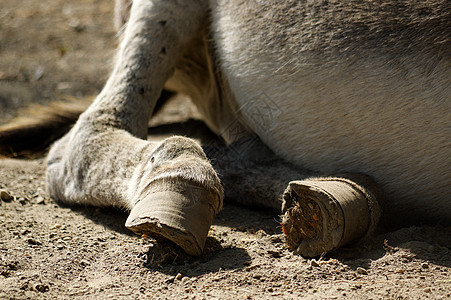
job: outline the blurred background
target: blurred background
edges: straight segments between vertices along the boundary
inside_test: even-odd
[[[0,126],[18,114],[18,109],[32,102],[44,104],[51,100],[58,100],[70,97],[83,98],[93,96],[99,92],[108,76],[117,42],[113,22],[114,0],[78,0],[74,1],[54,0],[37,1],[33,0],[1,0],[0,11]]]

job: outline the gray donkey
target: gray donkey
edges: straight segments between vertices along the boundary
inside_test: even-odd
[[[122,39],[111,76],[94,102],[80,117],[70,132],[52,146],[47,161],[47,189],[53,199],[67,203],[122,207],[130,211],[126,226],[134,231],[172,240],[191,255],[200,255],[214,215],[221,209],[224,196],[221,180],[226,187],[225,196],[248,205],[282,210],[282,227],[289,247],[304,256],[316,256],[368,236],[382,219],[388,225],[421,222],[451,222],[451,8],[448,0],[360,1],[306,0],[296,1],[236,0],[198,1],[117,0],[116,21],[122,32]],[[147,140],[148,121],[164,88],[188,95],[197,107],[209,128],[222,137],[228,146],[224,149],[213,144],[201,146],[191,138],[176,136],[160,141]]]

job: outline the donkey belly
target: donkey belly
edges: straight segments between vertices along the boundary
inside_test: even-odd
[[[221,67],[225,74],[234,98],[237,115],[247,125],[276,153],[296,165],[323,173],[344,172],[361,172],[373,177],[387,194],[388,200],[387,213],[398,218],[399,222],[414,221],[419,217],[424,221],[449,221],[451,212],[451,70],[450,56],[416,53],[394,56],[386,51],[368,54],[361,51],[354,54],[332,51],[321,54],[317,51],[301,50],[301,44],[288,47],[274,44],[274,39],[263,41],[256,40],[244,28],[250,24],[229,21],[223,12],[218,13],[215,25]]]
[[[240,117],[274,152],[300,167],[318,171],[325,174],[336,172],[360,172],[373,176],[387,194],[390,202],[389,210],[398,215],[417,215],[450,221],[451,207],[451,117],[449,103],[402,93],[392,85],[380,84],[389,87],[382,92],[378,89],[359,86],[358,81],[354,81],[354,87],[343,88],[353,84],[348,81],[338,80],[320,80],[317,75],[315,81],[319,86],[312,90],[313,83],[306,74],[303,82],[292,82],[274,81],[274,77],[266,80],[255,80],[236,92],[236,100],[241,111]],[[254,87],[258,88],[250,93]]]
[[[377,82],[370,87],[357,79],[369,74],[352,74],[357,77],[352,79],[347,76],[349,70],[337,73],[335,78],[329,78],[324,74],[301,74],[302,81],[296,82],[283,81],[273,77],[258,76],[246,84],[242,80],[238,88],[233,88],[239,109],[239,116],[274,152],[300,167],[318,171],[322,173],[344,172],[360,172],[373,176],[387,194],[390,202],[389,211],[399,216],[406,214],[451,221],[451,114],[450,101],[445,101],[445,96],[451,93],[443,91],[443,98],[429,98],[418,91],[408,93],[395,79],[390,85],[382,76],[370,79]]]

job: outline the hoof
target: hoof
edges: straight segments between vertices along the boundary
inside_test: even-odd
[[[344,245],[358,241],[372,233],[376,227],[381,213],[376,197],[380,198],[381,194],[374,183],[367,176],[351,174],[345,178],[338,177],[318,178],[290,182],[283,196],[284,200],[282,224],[288,247],[304,257],[315,257],[334,250]]]
[[[127,228],[140,235],[144,233],[157,239],[162,237],[172,241],[182,248],[187,254],[195,256],[201,256],[208,233],[214,217],[220,209],[222,205],[221,200],[217,195],[202,188],[190,186],[187,189],[179,188],[177,192],[171,191],[162,191],[149,194],[138,202],[131,211],[125,225]]]

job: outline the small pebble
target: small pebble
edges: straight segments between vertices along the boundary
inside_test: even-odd
[[[365,269],[361,267],[358,267],[356,270],[358,274],[364,275],[368,275],[368,271]]]
[[[91,263],[87,260],[81,260],[80,263],[82,266],[89,266],[90,264]]]
[[[180,280],[184,277],[183,276],[181,273],[178,273],[175,277],[175,279]]]
[[[183,277],[181,280],[181,282],[185,284],[186,283],[191,279],[188,277]]]
[[[20,197],[18,200],[21,205],[25,205],[29,202],[28,199],[24,198],[25,197]]]
[[[9,202],[13,200],[13,196],[8,192],[5,190],[0,190],[0,196],[1,200],[6,201],[4,202]]]
[[[9,270],[16,271],[18,270],[18,262],[14,262],[10,263],[7,265],[9,269]]]
[[[279,258],[283,256],[281,252],[281,251],[268,250],[268,254],[272,257],[275,258]]]
[[[39,241],[35,239],[31,238],[30,238],[26,241],[31,245],[41,245],[43,244]]]
[[[37,284],[34,286],[35,290],[36,290],[43,293],[46,292],[50,291],[49,290],[49,286],[45,284]]]
[[[310,266],[315,267],[320,267],[319,263],[315,260],[313,258],[310,262]]]
[[[10,277],[11,276],[10,272],[4,270],[0,272],[0,275],[4,277]]]
[[[424,263],[420,266],[424,269],[428,269],[429,267],[430,266],[426,263]]]
[[[86,26],[81,23],[79,22],[81,21],[76,20],[72,20],[71,22],[70,20],[69,26],[71,26],[74,31],[78,33],[79,33],[85,30],[86,28]]]
[[[35,203],[38,204],[45,204],[45,201],[43,197],[41,196],[39,196],[35,198]]]

